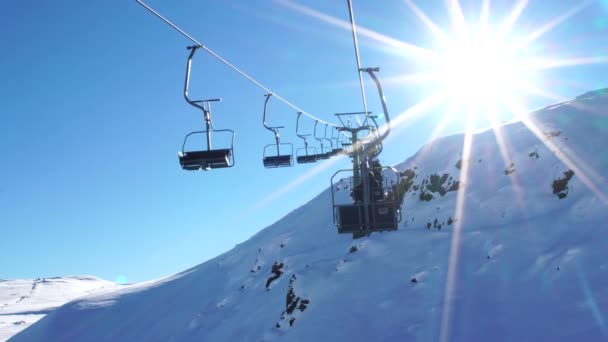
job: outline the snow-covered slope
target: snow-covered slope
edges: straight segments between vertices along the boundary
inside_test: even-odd
[[[0,280],[0,341],[4,341],[15,334],[37,321],[53,310],[71,300],[94,292],[104,288],[108,289],[114,287],[115,283],[108,282],[94,277],[86,276],[45,278],[33,280]]]
[[[608,340],[608,260],[607,256],[608,222],[606,174],[608,167],[608,92],[601,91],[585,94],[572,101],[545,108],[529,115],[536,135],[522,122],[506,124],[497,136],[492,130],[473,135],[471,153],[462,157],[464,135],[449,136],[430,143],[398,167],[403,176],[401,185],[408,190],[402,207],[404,216],[398,231],[352,240],[350,236],[338,236],[332,224],[329,190],[221,256],[161,281],[83,298],[67,303],[12,339],[16,342],[27,341],[326,341],[591,341]]]

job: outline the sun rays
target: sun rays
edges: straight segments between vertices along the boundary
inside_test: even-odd
[[[395,117],[391,123],[394,131],[402,130],[427,112],[440,109],[445,100],[444,112],[450,114],[444,116],[430,138],[441,136],[442,129],[457,111],[463,111],[471,131],[475,130],[474,113],[485,113],[490,124],[495,125],[500,121],[494,113],[503,112],[510,113],[512,118],[520,119],[564,164],[573,169],[587,187],[593,191],[604,203],[608,204],[608,198],[591,179],[592,170],[574,162],[550,142],[542,139],[542,133],[531,120],[526,120],[524,114],[531,111],[521,100],[527,95],[538,96],[554,101],[567,100],[554,93],[532,78],[520,75],[542,70],[608,63],[608,56],[587,56],[562,58],[554,56],[525,56],[506,61],[500,61],[504,55],[531,45],[590,5],[592,1],[583,1],[568,9],[522,37],[511,37],[517,23],[529,4],[530,0],[521,0],[514,4],[510,12],[491,29],[490,20],[491,15],[490,0],[483,0],[477,22],[469,23],[458,0],[446,0],[446,8],[449,13],[452,29],[443,29],[412,0],[403,0],[407,7],[424,25],[442,47],[453,47],[455,41],[464,39],[464,43],[453,53],[404,42],[364,27],[358,27],[358,34],[378,44],[398,50],[400,54],[414,61],[426,60],[430,69],[410,74],[392,76],[387,79],[388,84],[399,83],[430,84],[443,81],[448,76],[447,86],[439,86],[437,90]],[[289,0],[275,0],[280,4],[303,14],[344,30],[351,30],[347,21],[326,14]],[[508,164],[508,147],[498,130],[495,130],[504,163]],[[511,45],[501,48],[496,41],[504,39]],[[469,77],[476,67],[480,67],[481,73]],[[499,60],[498,64],[485,64],[489,59]],[[491,85],[478,83],[494,80],[500,81]],[[456,105],[465,96],[465,105]],[[468,99],[462,88],[469,88]],[[461,64],[449,65],[460,59]],[[447,64],[448,71],[440,71]],[[506,70],[491,71],[498,67]],[[471,34],[479,36],[470,38]],[[464,67],[464,71],[458,69]]]
[[[462,153],[462,162],[460,180],[461,187],[457,193],[455,213],[456,220],[455,221],[451,241],[446,285],[444,293],[444,301],[441,321],[440,342],[449,341],[450,337],[452,305],[454,294],[456,290],[457,275],[461,240],[463,224],[465,219],[463,213],[464,213],[466,189],[468,181],[470,165],[473,136],[473,127],[469,117],[466,125]]]
[[[457,283],[460,246],[462,237],[466,192],[473,138],[477,120],[483,118],[492,125],[501,156],[506,166],[510,162],[509,143],[499,126],[501,114],[508,113],[511,120],[520,120],[564,165],[573,170],[580,181],[608,206],[608,197],[596,182],[606,183],[588,163],[564,152],[565,148],[545,138],[545,131],[527,115],[531,110],[525,103],[525,98],[531,96],[562,102],[566,100],[547,87],[542,81],[541,72],[562,68],[608,63],[608,55],[576,56],[534,55],[531,48],[559,26],[578,14],[592,4],[590,0],[579,2],[533,29],[526,29],[527,35],[516,35],[516,28],[532,1],[518,0],[506,14],[492,13],[491,0],[481,0],[478,14],[471,20],[463,10],[458,0],[445,0],[445,7],[450,17],[450,27],[442,28],[418,5],[412,0],[403,0],[405,5],[423,25],[435,40],[435,45],[431,47],[404,42],[364,27],[357,28],[360,35],[383,48],[388,47],[405,57],[404,63],[415,62],[423,66],[413,73],[388,77],[388,84],[400,83],[429,85],[436,90],[395,117],[392,122],[394,132],[405,128],[428,112],[441,111],[446,113],[431,134],[431,139],[438,137],[447,123],[460,113],[465,126],[460,182],[464,186],[457,194],[455,215],[458,219],[453,229],[447,281],[445,288],[440,340],[447,342],[450,338],[453,301]],[[351,30],[347,21],[328,15],[288,0],[276,0],[281,4],[303,14],[345,30]],[[523,206],[523,189],[518,187],[517,177],[511,177],[519,202]]]

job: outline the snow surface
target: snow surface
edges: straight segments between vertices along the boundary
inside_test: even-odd
[[[33,280],[0,280],[0,341],[5,341],[12,336],[28,327],[53,310],[74,299],[104,289],[114,288],[116,284],[90,276],[74,276],[70,277],[44,278]]]
[[[502,126],[502,141],[490,130],[473,135],[471,156],[462,160],[464,135],[447,136],[430,143],[396,168],[413,179],[402,206],[403,218],[397,231],[354,240],[348,235],[339,236],[332,224],[331,195],[329,190],[223,255],[171,277],[159,281],[93,295],[71,301],[12,338],[10,342],[33,341],[455,341],[608,341],[608,261],[606,249],[608,234],[607,185],[608,156],[608,91],[597,91],[532,113],[529,118],[537,125],[537,137],[521,121]],[[462,212],[456,212],[458,198],[464,199]],[[507,149],[501,152],[499,140]],[[468,177],[460,173],[468,168]]]

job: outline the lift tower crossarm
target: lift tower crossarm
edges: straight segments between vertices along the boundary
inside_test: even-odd
[[[368,114],[372,114],[372,112],[368,112],[370,111],[366,112],[358,112],[340,113],[335,113],[334,116],[335,114],[338,118],[343,127],[348,127],[342,120],[341,116],[345,116],[360,115],[365,114],[367,118]]]

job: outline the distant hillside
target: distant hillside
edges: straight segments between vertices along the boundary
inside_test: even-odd
[[[71,300],[94,292],[103,289],[111,289],[117,285],[94,277],[86,276],[41,278],[33,280],[0,280],[0,341],[4,341],[37,321],[53,310]]]

